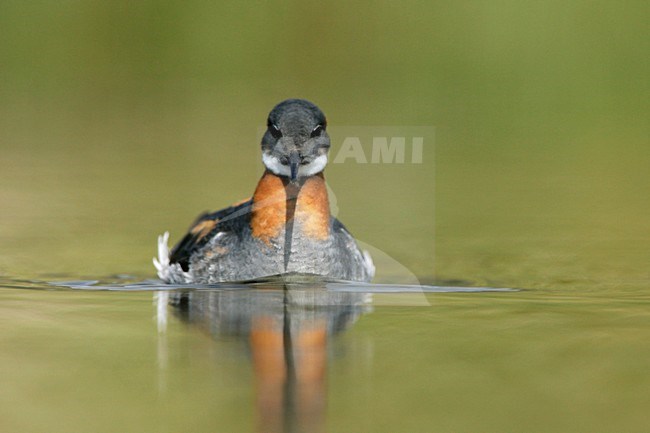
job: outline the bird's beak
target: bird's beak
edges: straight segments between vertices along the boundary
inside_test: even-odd
[[[300,157],[297,151],[292,151],[289,156],[290,169],[291,173],[290,181],[293,183],[297,182],[299,166],[300,166]]]

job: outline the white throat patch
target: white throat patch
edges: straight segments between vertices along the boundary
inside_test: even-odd
[[[328,161],[327,155],[320,155],[308,164],[299,166],[298,177],[306,177],[311,176],[320,172],[324,169]],[[266,168],[275,174],[288,177],[291,175],[290,166],[281,164],[277,157],[264,153],[262,155],[262,160]]]

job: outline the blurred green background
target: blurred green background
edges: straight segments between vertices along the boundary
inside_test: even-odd
[[[648,2],[640,1],[501,1],[326,3],[285,1],[244,3],[128,1],[1,1],[0,10],[0,272],[20,277],[49,274],[79,277],[127,273],[151,277],[156,235],[169,229],[175,242],[198,212],[219,208],[250,194],[261,173],[257,134],[272,106],[287,97],[306,97],[322,107],[332,126],[435,126],[437,140],[425,143],[424,164],[332,164],[326,172],[344,222],[359,239],[381,249],[414,271],[425,282],[457,280],[480,284],[551,288],[646,287],[650,274],[650,174]]]
[[[648,1],[585,1],[276,2],[0,0],[0,331],[0,371],[6,372],[0,392],[0,431],[74,431],[241,431],[254,425],[255,382],[245,341],[217,340],[173,318],[166,335],[155,330],[150,292],[102,293],[83,291],[11,290],[15,286],[50,289],[51,285],[19,283],[15,280],[105,279],[127,273],[139,280],[152,277],[157,235],[168,229],[176,242],[199,212],[219,208],[250,195],[261,173],[259,133],[271,108],[286,97],[304,97],[317,103],[327,113],[331,129],[422,126],[435,128],[435,140],[426,140],[421,164],[331,164],[326,171],[341,221],[363,242],[381,250],[415,273],[423,283],[480,284],[531,289],[517,292],[429,294],[430,307],[399,307],[376,295],[374,311],[331,342],[326,395],[329,431],[610,432],[646,432],[648,427],[650,234],[649,7]],[[401,275],[379,263],[378,283],[396,281]]]

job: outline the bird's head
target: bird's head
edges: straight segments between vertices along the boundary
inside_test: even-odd
[[[299,179],[308,177],[321,172],[327,163],[327,156],[330,145],[330,139],[326,130],[327,122],[324,114],[316,105],[306,100],[298,99],[288,99],[275,106],[269,114],[267,122],[267,129],[262,139],[262,159],[266,168],[277,175],[286,177],[293,183],[297,183]]]

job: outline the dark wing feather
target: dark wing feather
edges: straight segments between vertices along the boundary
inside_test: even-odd
[[[342,222],[337,219],[338,218],[333,217],[333,222],[332,226],[335,233],[339,232],[343,232],[347,234],[348,236],[352,236],[348,229],[344,226]]]
[[[207,212],[199,216],[192,225],[187,234],[172,248],[170,256],[170,263],[179,263],[184,271],[187,272],[189,268],[189,260],[193,253],[208,243],[211,238],[218,233],[232,231],[238,226],[245,222],[249,218],[252,206],[252,200],[248,200],[212,213]]]

